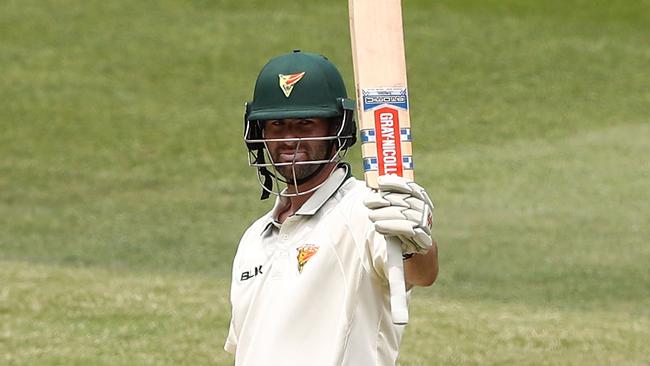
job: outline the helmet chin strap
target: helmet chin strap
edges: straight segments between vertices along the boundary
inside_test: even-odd
[[[262,191],[260,199],[263,200],[267,199],[270,195],[269,191],[273,189],[273,181],[272,179],[273,175],[269,170],[264,167],[260,167],[262,168],[259,168],[260,174],[264,175],[264,182],[263,184],[266,189],[262,189]]]
[[[258,170],[261,175],[264,176],[264,180],[263,185],[266,189],[262,189],[261,195],[260,199],[263,200],[268,199],[270,195],[269,191],[273,189],[273,179],[274,175],[265,167],[259,167]],[[264,153],[260,147],[257,152],[257,156],[255,160],[256,164],[257,163],[263,164],[265,160],[264,157]]]

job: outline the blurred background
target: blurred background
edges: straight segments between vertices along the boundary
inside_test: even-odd
[[[270,57],[296,49],[322,53],[341,68],[350,94],[354,93],[346,1],[161,0],[157,1],[0,0],[0,365],[229,365],[233,358],[222,350],[229,319],[228,291],[231,261],[244,228],[272,207],[272,200],[260,202],[255,170],[248,166],[242,135],[244,102],[250,99],[257,72]],[[428,189],[436,205],[434,233],[439,243],[441,272],[434,287],[415,290],[411,306],[412,319],[403,342],[400,365],[577,365],[640,365],[650,363],[646,345],[650,337],[650,207],[650,1],[632,0],[406,0],[403,5],[417,181]],[[362,177],[358,145],[347,155],[357,176]]]

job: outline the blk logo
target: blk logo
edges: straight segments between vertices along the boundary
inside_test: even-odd
[[[263,274],[262,269],[262,265],[258,265],[254,269],[247,271],[242,272],[240,280],[245,281],[251,279],[260,274]]]

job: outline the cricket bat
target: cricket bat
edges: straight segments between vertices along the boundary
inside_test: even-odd
[[[365,181],[370,188],[377,188],[377,177],[383,175],[394,174],[413,180],[413,167],[407,82],[401,4],[401,0],[349,0],[350,30],[358,112],[362,155]],[[401,248],[399,241],[393,237],[386,237],[388,252],[388,276],[390,291],[391,314],[395,324],[408,324],[408,314]]]

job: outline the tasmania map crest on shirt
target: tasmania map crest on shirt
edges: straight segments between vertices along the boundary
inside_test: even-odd
[[[304,266],[318,251],[319,247],[313,244],[305,244],[297,248],[298,253],[297,255],[298,265],[298,269],[301,274]]]
[[[279,78],[279,85],[282,90],[287,98],[289,97],[293,89],[294,85],[298,83],[302,78],[306,72],[300,72],[302,73],[297,73],[286,75],[282,74],[278,74]]]

